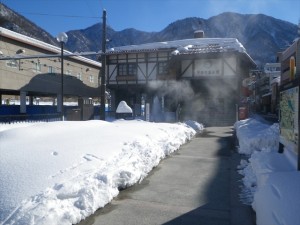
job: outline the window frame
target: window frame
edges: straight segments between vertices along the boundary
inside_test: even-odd
[[[76,77],[78,78],[76,79],[82,80],[82,73],[80,72],[78,72]]]
[[[33,62],[34,66],[33,71],[37,73],[40,72],[41,72],[41,70],[42,66],[40,62]]]
[[[65,75],[70,76],[72,76],[72,70],[67,69],[65,72]]]
[[[159,61],[157,64],[157,74],[160,75],[167,75],[168,73],[168,62],[166,61]]]
[[[55,67],[51,66],[48,66],[48,73],[51,74],[55,74],[56,72],[55,71]]]
[[[19,65],[16,59],[12,59],[7,61],[6,60],[6,65],[7,67],[17,69]]]
[[[118,67],[117,74],[119,76],[136,76],[137,74],[137,63],[120,63],[119,65],[118,63]]]
[[[90,83],[94,83],[95,82],[94,75],[89,75],[89,81]]]

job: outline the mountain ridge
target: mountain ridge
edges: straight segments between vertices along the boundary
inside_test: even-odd
[[[59,46],[55,38],[53,37],[47,32],[23,16],[14,11],[2,3],[0,3],[0,26],[9,30],[37,39],[41,41],[43,41],[52,45]]]
[[[292,43],[297,36],[297,25],[269,16],[262,14],[244,14],[229,12],[225,12],[206,19],[198,17],[189,17],[174,21],[160,31],[156,32],[149,32],[138,30],[134,28],[128,28],[118,31],[108,26],[106,31],[108,40],[107,48],[130,45],[136,45],[145,43],[169,41],[193,38],[195,30],[203,30],[206,38],[237,38],[243,45],[246,49],[249,55],[260,65],[269,62],[275,62],[277,53],[283,50]],[[0,3],[0,26],[59,47],[58,42],[50,34],[27,19],[10,9],[2,3]],[[102,23],[100,22],[83,29],[66,31],[69,37],[65,47],[70,51],[75,52],[100,51],[102,44]]]
[[[110,41],[107,48],[113,47],[146,43],[177,40],[193,38],[195,30],[203,30],[206,38],[237,38],[243,45],[251,57],[260,65],[269,62],[276,62],[276,57],[278,52],[283,51],[286,47],[290,45],[297,36],[297,26],[289,22],[278,19],[262,14],[242,14],[229,12],[225,12],[218,15],[205,19],[198,17],[190,17],[175,21],[171,23],[159,32],[146,32],[130,28],[119,31],[115,31],[110,27],[108,28],[107,37]],[[102,24],[98,23],[88,28],[89,33],[94,33],[92,29],[98,26],[98,42],[88,48],[78,49],[84,51],[96,51],[101,49],[102,29]],[[94,40],[88,35],[86,35],[86,30],[81,30],[80,33],[84,34],[84,38],[89,41]],[[77,38],[73,30],[66,33],[73,39]],[[66,45],[73,51],[77,50],[79,45]]]

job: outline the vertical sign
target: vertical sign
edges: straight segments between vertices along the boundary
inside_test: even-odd
[[[298,125],[298,110],[299,98],[298,100],[299,94],[299,87],[294,87],[289,89],[285,90],[280,93],[280,133],[283,138],[288,142],[296,146],[293,146],[293,150],[297,153],[298,149],[297,150],[298,142],[298,136],[299,132]]]
[[[146,121],[150,121],[150,103],[146,103],[146,111],[145,109],[146,113]]]
[[[299,144],[299,91],[300,93],[299,86],[299,78],[285,84],[281,87],[280,98],[280,118],[279,122],[280,128],[280,142],[287,148],[295,152],[295,154],[298,154],[298,170],[300,170]]]

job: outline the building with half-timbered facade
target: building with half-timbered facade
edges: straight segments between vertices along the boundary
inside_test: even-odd
[[[158,109],[159,115],[159,120],[170,119],[170,115],[174,118],[181,120],[188,119],[193,119],[208,125],[232,125],[236,117],[236,105],[239,101],[241,82],[249,74],[249,70],[257,67],[240,42],[234,38],[196,38],[182,40],[126,46],[113,48],[107,51],[106,69],[107,85],[111,94],[111,106],[114,111],[120,101],[125,100],[129,106],[133,108],[136,116],[143,115],[143,109],[146,107],[146,113],[150,112],[150,120],[155,120],[155,115]],[[147,108],[150,104],[150,109]]]

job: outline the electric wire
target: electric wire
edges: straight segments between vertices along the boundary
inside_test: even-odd
[[[98,19],[102,17],[96,16],[86,16],[74,15],[58,14],[41,13],[28,12],[24,12],[20,11],[18,13],[22,14],[42,16],[49,16],[58,17],[73,18],[89,18]]]
[[[34,78],[43,81],[51,82],[56,84],[60,84],[60,82],[53,80],[50,81],[40,77],[36,76],[40,74],[43,74],[39,71],[34,72],[34,68],[30,66],[25,67],[27,66],[24,65],[29,64],[25,62],[28,61],[31,65],[33,61],[25,60],[22,61],[25,61],[21,64],[22,66],[21,70],[17,68],[15,68],[15,75],[23,77],[27,79],[31,79]],[[63,17],[74,18],[86,18],[99,19],[103,17],[98,16],[84,16],[76,15],[56,14],[43,13],[25,12],[19,12],[17,13],[24,14],[32,15],[45,16]],[[11,48],[10,47],[6,42],[2,40],[2,37],[0,37],[0,42],[4,43],[4,47],[2,44],[1,48],[6,50],[8,52],[12,52]],[[87,81],[90,79],[87,77],[91,76],[86,73],[75,71],[78,73],[76,74],[81,73],[82,79],[79,79],[83,81],[85,80]],[[1,71],[4,72],[13,72],[9,69],[5,67],[8,67],[6,61],[2,67],[1,65]],[[83,71],[83,68],[74,64],[69,63],[70,66],[74,68],[74,67],[80,69],[78,70]],[[25,74],[21,71],[29,71],[32,70],[32,73],[38,73],[35,75],[31,74]],[[54,68],[59,70],[60,68],[61,67],[53,66]],[[71,76],[78,79],[79,78],[72,74]],[[87,2],[86,0],[85,3],[89,6]],[[49,59],[47,59],[51,61],[53,60]],[[98,2],[101,4],[101,1]],[[91,8],[89,7],[90,12]],[[19,67],[20,69],[20,65],[18,65]],[[2,3],[2,0],[1,1],[0,3]]]

